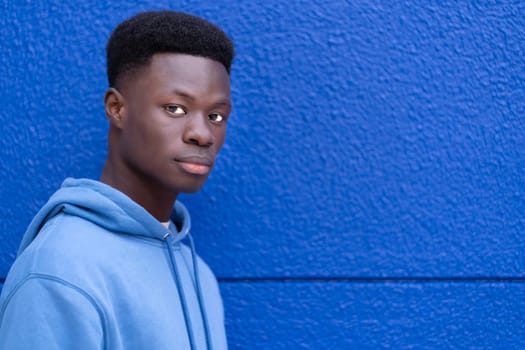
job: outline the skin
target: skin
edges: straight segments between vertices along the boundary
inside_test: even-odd
[[[100,180],[126,194],[161,222],[168,221],[175,201],[179,193],[192,193],[198,191],[205,183],[225,139],[227,122],[231,109],[230,80],[225,67],[220,63],[207,58],[173,53],[154,54],[148,64],[122,77],[115,88],[107,89],[104,100],[106,114],[110,122],[108,141],[108,156]]]

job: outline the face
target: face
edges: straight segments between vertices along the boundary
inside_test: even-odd
[[[125,77],[117,88],[123,103],[118,112],[116,125],[119,130],[118,147],[120,160],[128,173],[138,179],[137,187],[143,182],[177,194],[183,192],[190,193],[198,191],[206,181],[225,139],[227,122],[231,110],[230,83],[229,75],[223,65],[210,59],[182,54],[163,53],[154,55],[148,65]]]

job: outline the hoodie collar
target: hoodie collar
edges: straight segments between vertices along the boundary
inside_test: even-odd
[[[162,240],[168,230],[155,218],[139,205],[123,193],[110,186],[95,180],[67,178],[63,183],[60,189],[55,192],[34,218],[23,237],[19,250],[18,255],[27,247],[47,221],[61,212],[82,218],[113,232]],[[171,221],[176,222],[181,228],[179,232],[174,224],[170,224],[170,231],[176,234],[176,241],[183,239],[189,232],[191,226],[189,213],[183,204],[177,201],[172,212]]]

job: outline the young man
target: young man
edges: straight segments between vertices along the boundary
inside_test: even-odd
[[[7,277],[0,299],[0,349],[226,349],[222,303],[216,279],[208,267],[196,256],[190,236],[190,218],[184,206],[175,200],[179,193],[196,193],[206,181],[225,138],[227,120],[231,109],[229,73],[234,54],[232,42],[221,29],[202,19],[182,13],[163,11],[142,13],[120,24],[113,33],[107,45],[107,68],[110,87],[104,97],[106,115],[109,120],[108,157],[99,181],[84,179],[67,179],[35,217],[24,236],[17,258]],[[189,241],[189,247],[182,243],[183,239]]]

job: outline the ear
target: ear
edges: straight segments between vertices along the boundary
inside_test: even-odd
[[[113,88],[109,88],[106,92],[104,98],[104,102],[106,115],[110,122],[110,123],[120,129],[123,125],[124,120],[125,116],[125,101],[122,95],[117,89]]]

